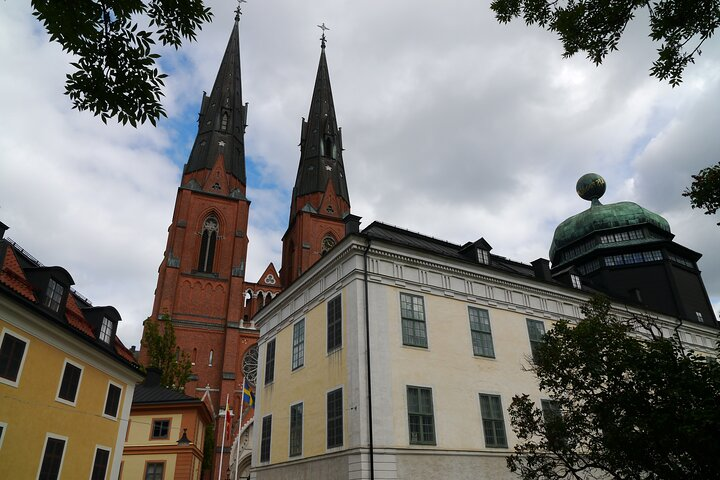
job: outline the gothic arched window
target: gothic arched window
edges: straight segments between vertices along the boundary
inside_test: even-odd
[[[328,235],[323,238],[321,246],[321,255],[325,255],[328,251],[334,247],[336,243],[336,241],[334,237],[330,235]]]
[[[334,147],[332,139],[330,137],[326,137],[324,140],[324,155],[329,156],[333,155],[332,156],[333,159],[334,157],[333,153],[334,151]]]
[[[205,221],[203,226],[201,243],[200,248],[198,266],[197,270],[201,272],[212,272],[214,256],[218,232],[218,221],[214,216],[210,216]]]
[[[227,112],[224,112],[222,116],[221,123],[221,130],[225,131],[226,129],[227,131],[228,121],[228,116]]]

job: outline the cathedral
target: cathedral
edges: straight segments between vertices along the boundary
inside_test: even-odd
[[[172,321],[179,348],[191,356],[192,376],[185,388],[186,394],[204,398],[216,416],[228,401],[233,412],[239,412],[244,380],[254,389],[257,372],[257,343],[259,332],[252,317],[345,236],[345,219],[351,212],[343,161],[341,130],[337,123],[325,52],[326,37],[322,38],[320,58],[308,116],[301,124],[301,151],[296,182],[293,189],[287,230],[282,239],[282,269],[278,271],[271,262],[258,279],[247,279],[244,274],[249,245],[247,231],[251,202],[246,196],[245,134],[248,104],[243,104],[239,42],[238,13],[210,95],[203,93],[196,137],[182,174],[163,260],[160,266],[151,319]],[[242,419],[235,419],[232,428],[236,431],[252,422],[252,411],[246,411]],[[222,423],[218,422],[216,428],[218,450],[221,443]],[[147,363],[146,352],[140,351],[140,362]]]

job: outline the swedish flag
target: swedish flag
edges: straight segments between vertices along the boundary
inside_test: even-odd
[[[255,409],[255,395],[246,381],[243,381],[243,397],[242,402],[249,408]]]

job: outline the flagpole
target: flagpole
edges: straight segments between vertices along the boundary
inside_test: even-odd
[[[227,417],[229,413],[229,394],[227,394],[226,401],[226,405],[223,422],[223,431],[221,444],[220,459],[218,467],[218,480],[221,480],[222,466],[223,457],[224,451],[224,447],[226,432],[227,421]]]
[[[239,465],[240,435],[242,427],[243,417],[243,411],[245,395],[245,377],[243,377],[242,392],[241,399],[241,403],[239,413],[239,422],[237,442],[236,449],[236,456],[235,471],[234,480],[237,480]]]

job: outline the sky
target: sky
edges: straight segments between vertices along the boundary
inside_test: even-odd
[[[251,200],[247,281],[256,281],[270,261],[280,268],[281,239],[287,225],[291,191],[298,165],[301,118],[307,116],[320,52],[320,23],[328,26],[326,51],[338,122],[343,129],[344,159],[352,210],[367,227],[374,219],[459,244],[485,237],[496,254],[527,263],[547,255],[556,225],[590,206],[574,192],[578,177],[592,171],[605,177],[608,187],[602,202],[633,201],[667,218],[678,243],[704,254],[698,264],[716,312],[720,309],[720,218],[692,210],[682,191],[691,183],[691,175],[720,159],[720,42],[716,36],[704,45],[702,56],[684,72],[684,82],[676,89],[648,75],[656,49],[641,16],[629,26],[618,48],[599,68],[581,55],[565,60],[555,35],[517,20],[506,26],[496,23],[487,1],[453,0],[434,5],[415,1],[283,0],[250,0],[244,4],[240,26],[243,96],[249,107],[246,136],[247,194]],[[126,345],[139,345],[143,321],[151,312],[158,267],[162,259],[182,169],[193,143],[202,91],[210,91],[233,24],[234,1],[209,1],[215,19],[179,50],[161,49],[160,69],[167,74],[164,102],[168,118],[136,129],[111,122],[105,125],[90,113],[73,110],[63,87],[73,59],[54,44],[31,14],[29,2],[4,2],[0,12],[0,220],[11,228],[6,234],[46,265],[63,265],[74,278],[76,290],[98,305],[114,305],[123,317],[118,334]]]

